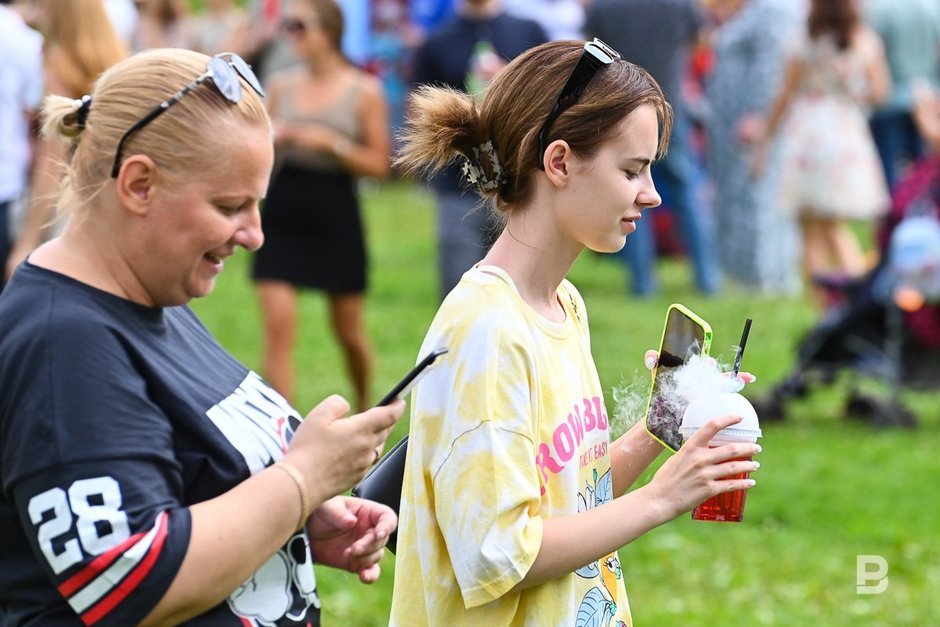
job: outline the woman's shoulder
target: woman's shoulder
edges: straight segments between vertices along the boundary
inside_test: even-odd
[[[100,373],[112,373],[126,364],[126,341],[132,334],[134,321],[118,312],[108,312],[108,303],[94,294],[94,288],[77,283],[67,277],[27,266],[18,269],[0,302],[0,352],[0,381],[9,382],[11,377],[21,381],[38,376],[37,381],[54,380],[58,377],[66,377],[70,383],[74,377]],[[43,372],[51,373],[47,378],[38,375]]]
[[[354,83],[364,96],[371,98],[384,98],[384,89],[380,79],[376,76],[359,68],[354,68],[354,73],[353,77]]]
[[[372,111],[376,105],[385,100],[385,91],[380,79],[376,76],[356,66],[350,66],[349,70],[345,77],[345,93],[347,97],[353,98],[358,105],[360,111]]]
[[[14,333],[8,335],[22,335],[30,341],[41,340],[69,343],[90,344],[104,342],[106,338],[115,337],[115,329],[136,329],[139,322],[158,321],[162,319],[162,311],[135,304],[63,274],[26,262],[17,272],[4,294],[3,308],[0,308],[0,319],[8,321]]]
[[[852,37],[852,47],[862,53],[862,55],[867,57],[871,55],[883,53],[884,48],[883,41],[876,31],[866,24],[860,24],[853,30]]]
[[[528,305],[519,293],[510,275],[499,267],[491,266],[478,266],[468,271],[455,288],[445,299],[438,313],[438,323],[446,324],[450,328],[462,328],[475,334],[483,333],[493,341],[498,336],[512,343],[528,343],[530,339],[539,335],[538,329],[553,334],[564,333],[543,319]],[[569,315],[576,319],[580,327],[584,327],[587,320],[585,302],[575,286],[566,279],[558,287],[558,295]]]
[[[477,295],[482,293],[491,299],[489,302],[510,302],[515,303],[520,299],[517,288],[509,272],[498,266],[492,265],[485,265],[481,263],[467,271],[462,278],[460,284],[468,291]]]

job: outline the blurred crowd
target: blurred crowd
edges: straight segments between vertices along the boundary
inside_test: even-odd
[[[344,347],[361,406],[366,406],[371,356],[361,323],[368,263],[352,180],[387,177],[395,151],[395,133],[407,112],[407,95],[416,83],[435,83],[476,93],[509,61],[531,46],[554,39],[599,37],[629,60],[646,68],[661,83],[677,117],[669,152],[653,171],[666,208],[647,215],[618,257],[627,270],[627,291],[640,298],[658,292],[657,260],[663,254],[685,254],[699,294],[715,295],[730,284],[766,297],[810,293],[825,308],[826,293],[814,288],[818,281],[849,280],[865,274],[877,260],[866,235],[888,213],[891,192],[930,148],[929,134],[937,135],[936,91],[940,83],[940,5],[934,0],[339,0],[3,0],[0,17],[0,259],[6,259],[4,278],[55,228],[55,194],[68,154],[66,146],[39,139],[35,129],[44,92],[81,99],[101,71],[130,53],[156,47],[184,47],[207,53],[233,52],[248,60],[269,92],[278,159],[272,184],[289,200],[323,192],[356,215],[336,233],[332,217],[304,224],[265,224],[265,233],[319,233],[329,244],[355,242],[350,276],[333,285],[334,277],[296,276],[271,270],[297,261],[259,259],[254,272],[268,328],[266,373],[288,397],[293,386],[288,364],[294,336],[296,289],[319,288],[331,295],[333,330]],[[436,202],[440,295],[446,295],[466,269],[482,257],[498,230],[454,169],[430,181]]]

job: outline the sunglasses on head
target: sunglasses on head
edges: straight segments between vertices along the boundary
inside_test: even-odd
[[[572,72],[561,90],[538,135],[538,168],[544,170],[543,159],[548,133],[552,125],[563,112],[577,102],[586,87],[598,70],[621,59],[621,55],[598,38],[594,38],[591,42],[585,42],[582,53]]]
[[[227,52],[213,56],[207,63],[206,71],[160,104],[128,129],[121,138],[117,146],[111,173],[111,178],[116,178],[120,169],[123,148],[129,137],[158,117],[205,81],[209,79],[223,97],[232,104],[236,104],[241,100],[242,89],[239,77],[244,80],[259,96],[264,97],[265,93],[258,79],[247,62],[235,53]]]

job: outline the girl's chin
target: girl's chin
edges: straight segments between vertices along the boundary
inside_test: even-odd
[[[621,251],[625,245],[626,241],[626,237],[621,237],[619,240],[603,242],[599,242],[594,245],[586,246],[591,250],[597,253],[612,254]]]

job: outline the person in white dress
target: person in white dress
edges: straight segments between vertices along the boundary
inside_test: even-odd
[[[805,35],[796,45],[790,57],[782,88],[769,113],[762,142],[753,165],[761,169],[761,158],[773,138],[779,137],[781,154],[779,196],[780,210],[799,218],[802,236],[802,263],[807,278],[832,277],[851,279],[863,275],[870,266],[857,236],[849,227],[848,220],[873,221],[887,212],[889,199],[887,186],[867,122],[869,108],[887,98],[891,81],[881,40],[860,18],[854,0],[812,0]]]

